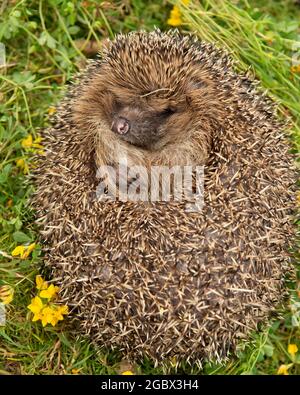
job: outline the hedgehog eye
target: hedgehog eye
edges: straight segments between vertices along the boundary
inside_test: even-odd
[[[166,116],[170,116],[176,112],[176,109],[172,107],[168,107],[162,111],[161,114],[161,115]]]
[[[117,111],[121,109],[122,107],[121,103],[116,98],[114,101],[114,110]]]

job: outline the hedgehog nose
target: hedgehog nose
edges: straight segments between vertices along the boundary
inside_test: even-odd
[[[113,121],[112,126],[112,130],[117,133],[123,135],[129,132],[130,128],[130,124],[128,120],[127,119],[122,117],[118,117],[117,119]]]

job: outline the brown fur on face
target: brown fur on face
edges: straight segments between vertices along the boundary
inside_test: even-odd
[[[198,62],[191,62],[190,48],[184,57],[175,45],[170,48],[171,36],[164,44],[160,43],[160,50],[149,47],[149,42],[144,41],[144,37],[141,33],[140,39],[126,40],[123,47],[120,47],[120,39],[117,43],[112,43],[103,56],[102,63],[97,72],[92,73],[85,87],[74,104],[73,119],[83,132],[95,134],[96,165],[101,165],[116,162],[118,157],[126,155],[130,164],[159,165],[205,164],[210,153],[212,138],[222,127],[225,95],[217,90],[213,79],[205,68],[201,68]],[[128,130],[125,134],[118,134],[115,126],[120,119],[126,122]]]

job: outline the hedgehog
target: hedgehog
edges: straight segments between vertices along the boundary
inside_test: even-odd
[[[100,349],[117,350],[130,361],[140,361],[147,356],[158,365],[172,359],[200,365],[205,361],[222,362],[235,353],[239,343],[248,339],[252,332],[260,329],[278,309],[287,293],[286,276],[293,273],[291,250],[294,235],[293,216],[296,174],[285,126],[276,114],[276,106],[258,86],[250,74],[235,72],[235,64],[228,53],[212,44],[201,41],[193,35],[182,35],[176,31],[163,32],[156,30],[151,32],[138,31],[119,35],[107,43],[97,58],[90,61],[69,87],[48,128],[43,133],[45,155],[40,158],[34,176],[36,190],[32,201],[43,247],[45,268],[49,268],[52,278],[61,288],[61,300],[71,308],[71,316],[81,333]],[[110,178],[97,173],[101,166],[117,169],[120,159],[125,157],[129,166],[143,166],[147,173],[155,166],[200,166],[204,167],[203,188],[203,204],[200,210],[187,210],[187,199],[164,201],[107,199],[107,188],[96,194],[100,181],[109,186]]]

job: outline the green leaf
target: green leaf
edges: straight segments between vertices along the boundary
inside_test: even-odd
[[[297,316],[296,315],[292,315],[292,326],[297,327],[299,326],[299,320]]]
[[[56,42],[55,40],[52,36],[48,35],[47,38],[47,46],[52,49],[55,49],[56,47]]]
[[[42,33],[38,39],[39,44],[43,46],[46,42],[47,40],[47,34],[46,32],[42,32]]]
[[[263,350],[265,355],[269,357],[272,357],[274,351],[274,347],[271,345],[266,345],[268,344],[264,345]]]
[[[75,35],[76,34],[80,31],[80,27],[79,27],[75,25],[70,27],[69,26],[68,30],[71,35]]]
[[[18,243],[26,243],[31,241],[31,238],[24,233],[20,231],[17,231],[13,233],[13,239]]]

